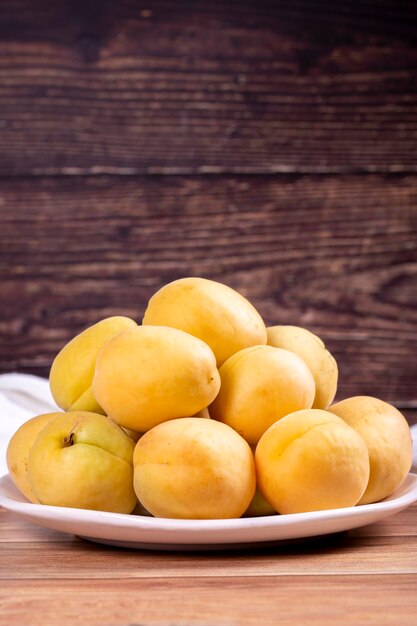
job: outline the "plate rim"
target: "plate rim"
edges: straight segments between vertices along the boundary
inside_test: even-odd
[[[3,475],[0,479],[0,506],[41,526],[43,520],[55,523],[91,523],[103,528],[109,525],[116,529],[134,530],[153,533],[168,533],[173,543],[176,543],[176,534],[183,536],[184,531],[189,534],[189,543],[195,543],[200,535],[211,533],[218,543],[222,532],[263,530],[284,529],[290,526],[296,528],[309,523],[317,524],[321,522],[325,524],[336,520],[357,518],[353,526],[345,529],[366,525],[400,511],[417,501],[417,473],[410,472],[400,487],[387,498],[379,502],[352,507],[282,515],[278,514],[260,517],[246,517],[235,519],[205,520],[188,520],[168,518],[160,518],[63,507],[35,504],[27,501],[14,484],[9,474]],[[366,518],[368,514],[374,517],[373,521],[361,523],[361,518]],[[18,499],[9,496],[7,491],[16,492]],[[71,531],[62,531],[74,534],[84,534]],[[149,544],[156,541],[149,536]]]

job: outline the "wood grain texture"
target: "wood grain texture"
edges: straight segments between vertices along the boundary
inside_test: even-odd
[[[415,45],[416,3],[379,0],[365,6],[359,1],[282,2],[154,0],[143,5],[133,1],[8,0],[0,4],[0,295],[0,371],[20,370],[47,375],[54,354],[76,332],[104,316],[120,312],[140,319],[149,297],[163,282],[192,273],[224,281],[251,298],[268,323],[299,323],[322,335],[340,363],[340,397],[360,393],[377,395],[406,409],[416,407],[416,229],[417,49]]]
[[[70,177],[0,181],[0,278],[2,301],[0,316],[0,367],[3,371],[18,370],[47,375],[52,359],[63,344],[89,324],[112,314],[126,314],[140,321],[151,294],[164,283],[184,275],[200,275],[222,281],[242,292],[254,303],[268,323],[301,324],[320,334],[338,359],[340,368],[339,398],[354,394],[376,395],[405,408],[416,407],[417,299],[417,242],[417,177],[247,176],[193,177],[80,177],[75,187]]]
[[[304,573],[311,575],[351,575],[412,574],[417,576],[417,536],[412,536],[406,541],[401,537],[342,537],[315,541],[309,546],[282,548],[269,547],[251,554],[215,552],[205,556],[175,554],[175,558],[169,559],[164,554],[144,551],[140,552],[140,566],[136,551],[115,549],[111,550],[112,569],[109,569],[109,548],[91,545],[86,542],[51,541],[46,548],[44,542],[2,544],[0,580],[32,580],[45,578],[45,570],[49,579],[67,579],[74,575],[78,562],[83,562],[83,569],[77,572],[77,579],[148,579],[168,577],[174,575],[181,579],[196,579],[209,576],[218,578],[255,577],[279,577]],[[200,568],[203,559],[205,568]],[[356,558],[359,552],[362,559]]]
[[[359,624],[392,625],[402,621],[413,626],[417,607],[417,599],[414,592],[417,581],[417,529],[416,522],[417,504],[394,516],[364,528],[336,535],[255,550],[203,553],[173,553],[116,549],[91,543],[36,527],[5,511],[0,511],[0,572],[1,578],[0,595],[1,617],[7,625],[49,626],[56,622],[58,614],[61,626],[76,626],[87,623],[93,626],[154,626],[191,625],[224,626],[232,624],[276,626],[277,620],[284,625],[299,623],[316,626]]]
[[[395,576],[383,574],[379,576],[317,576],[247,577],[234,579],[202,578],[197,580],[169,578],[165,579],[129,581],[92,579],[87,583],[71,579],[35,581],[2,581],[0,596],[3,622],[9,626],[17,626],[24,623],[30,626],[52,626],[58,618],[61,626],[84,626],[87,618],[90,626],[227,626],[238,624],[244,626],[276,626],[278,619],[281,626],[291,626],[302,623],[308,626],[326,626],[360,624],[375,626],[392,626],[398,623],[414,626],[417,607],[415,588],[417,576],[408,574]]]
[[[131,0],[2,0],[0,8],[0,372],[15,370],[47,375],[54,355],[72,335],[105,316],[122,313],[140,320],[150,295],[164,283],[184,275],[200,275],[225,282],[249,297],[268,323],[298,323],[320,334],[338,359],[340,370],[339,398],[358,393],[376,395],[399,406],[411,423],[417,422],[417,151],[417,53],[415,31],[417,4],[412,0],[277,2],[270,0],[151,0],[143,4]],[[8,626],[233,626],[417,625],[417,510],[416,505],[391,518],[347,533],[263,550],[185,554],[122,550],[97,545],[28,524],[0,509],[0,622]]]
[[[0,526],[1,530],[0,541],[0,554],[2,551],[2,544],[7,543],[44,542],[42,543],[53,542],[69,542],[73,543],[77,541],[83,541],[72,535],[44,528],[19,519],[11,513],[0,506]],[[0,555],[0,564],[2,564],[2,558]]]
[[[417,172],[417,81],[415,35],[417,4],[411,0],[396,2],[385,0],[364,4],[358,0],[336,3],[329,0],[288,2],[217,0],[213,2],[167,0],[102,2],[9,0],[0,4],[0,117],[1,137],[0,170],[3,175],[33,174],[160,173]]]

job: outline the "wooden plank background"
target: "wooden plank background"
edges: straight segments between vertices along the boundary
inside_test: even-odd
[[[150,296],[161,284],[183,275],[200,275],[226,282],[250,298],[268,323],[300,323],[323,336],[341,366],[338,398],[358,393],[377,395],[412,413],[417,406],[417,51],[416,40],[417,4],[413,1],[340,2],[299,0],[290,2],[217,0],[93,1],[2,0],[0,8],[0,371],[24,371],[47,376],[54,353],[75,333],[106,315],[125,314],[140,319]]]

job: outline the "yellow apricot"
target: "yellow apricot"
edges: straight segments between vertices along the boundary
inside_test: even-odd
[[[248,509],[244,512],[244,517],[254,517],[271,515],[276,513],[275,509],[267,502],[257,485],[255,493],[249,505]],[[250,447],[253,455],[255,455],[256,445],[252,444]]]
[[[27,477],[27,468],[29,453],[38,435],[49,422],[63,413],[53,412],[36,416],[23,423],[20,427],[14,434],[9,442],[6,454],[6,461],[11,478],[21,493],[31,502],[38,503],[38,499],[33,492]]]
[[[98,413],[104,412],[94,397],[91,388],[97,356],[105,342],[122,330],[136,326],[136,322],[129,318],[121,316],[114,316],[102,320],[88,328],[76,336],[62,348],[54,360],[51,368],[49,381],[52,394],[58,406],[67,411],[77,410],[90,411]]]
[[[300,356],[306,363],[313,375],[316,387],[316,392],[312,408],[327,409],[333,400],[337,391],[338,369],[337,364],[333,356],[326,348],[322,340],[316,335],[304,328],[295,326],[275,326],[267,328],[268,345],[289,350],[294,352]]]
[[[407,421],[401,413],[391,405],[374,397],[364,396],[354,396],[332,405],[328,410],[340,417],[360,434],[368,447],[370,460],[370,477],[366,490],[361,499],[360,504],[376,502],[388,496],[400,486],[406,477],[410,469],[412,461],[412,443],[410,431]]]
[[[228,359],[220,368],[221,386],[219,394],[209,408],[210,416],[231,426],[250,443],[257,443],[262,434],[276,421],[294,411],[311,407],[314,398],[315,390],[313,375],[301,357],[290,351],[269,346],[255,346],[238,352]]]
[[[259,488],[266,499],[281,514],[295,513],[354,506],[360,499],[366,488],[369,476],[369,457],[366,444],[356,431],[335,415],[327,411],[312,409],[295,412],[286,416],[274,424],[263,434],[256,448],[255,457],[257,475]]]
[[[136,443],[142,435],[144,433],[140,433],[136,431],[127,428],[123,428],[124,432]]]
[[[210,419],[210,417],[209,412],[207,407],[206,407],[195,413],[192,417],[199,417],[203,418]]]
[[[223,424],[212,420],[191,417],[173,420],[161,424],[148,431],[137,443],[134,454],[134,486],[137,497],[146,510],[156,517],[195,519],[215,519],[238,518],[245,512],[255,492],[256,481],[253,455],[248,445],[234,430]]]
[[[197,277],[189,277],[177,280],[164,286],[151,297],[143,319],[143,324],[170,326],[183,330],[201,339],[212,348],[219,366],[235,352],[254,345],[266,344],[266,329],[262,318],[250,302],[235,290],[219,282]]]
[[[137,501],[133,487],[133,462],[134,442],[120,427],[107,417],[89,412],[75,411],[59,414],[46,425],[37,436],[30,451],[28,461],[28,479],[32,490],[41,504],[124,513],[132,513]]]
[[[277,513],[275,509],[269,504],[263,495],[258,487],[257,487],[254,495],[247,509],[244,514],[244,517],[256,517],[263,516],[272,515]]]
[[[214,398],[219,391],[220,379],[214,355],[208,345],[189,334],[177,329],[159,326],[140,326],[121,332],[107,342],[98,355],[93,383],[93,392],[99,403],[113,420],[125,428],[140,432],[145,432],[157,424],[171,419],[193,415],[206,407]]]

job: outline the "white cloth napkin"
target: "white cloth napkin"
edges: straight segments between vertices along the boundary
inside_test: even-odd
[[[9,440],[17,429],[30,418],[43,413],[62,411],[54,402],[47,379],[25,374],[11,373],[0,375],[0,476],[7,474],[6,453]]]
[[[7,445],[11,437],[21,424],[36,415],[49,412],[61,411],[55,403],[51,394],[47,379],[25,374],[11,373],[0,375],[0,476],[7,473],[6,456]],[[417,471],[417,424],[411,428],[413,439],[413,470]]]

